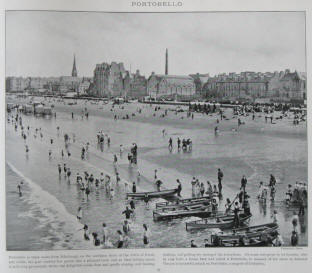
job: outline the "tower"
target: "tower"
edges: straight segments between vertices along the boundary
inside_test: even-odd
[[[75,59],[75,55],[74,53],[74,58],[72,72],[72,77],[77,77],[77,72]]]
[[[166,58],[165,71],[165,75],[168,75],[168,50],[166,47]]]

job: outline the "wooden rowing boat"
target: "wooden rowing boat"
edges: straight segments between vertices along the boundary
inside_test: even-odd
[[[234,227],[234,214],[229,214],[231,215],[224,215],[211,217],[200,220],[188,222],[186,224],[186,230],[203,229],[215,228],[224,229],[229,229]],[[239,214],[239,223],[242,224],[251,218],[252,214],[248,214],[241,213],[243,214]]]
[[[170,208],[168,209],[157,209],[153,211],[153,219],[156,220],[161,220],[175,218],[186,217],[193,216],[202,217],[206,217],[211,216],[213,212],[211,210],[210,205],[206,206],[202,204],[197,204],[199,205],[190,206],[183,209]]]
[[[207,246],[205,247],[255,247],[266,246],[268,242],[262,241],[259,239],[255,238],[248,241],[244,241],[242,244],[239,240],[224,240],[219,244],[221,245],[216,245],[210,244]]]
[[[195,198],[183,199],[179,199],[175,201],[171,201],[163,202],[156,203],[156,209],[161,208],[165,209],[174,208],[182,208],[186,206],[196,205],[200,204],[204,204],[208,203],[211,199],[211,198],[207,196],[205,197]]]
[[[273,223],[269,223],[260,225],[244,227],[233,229],[231,232],[227,232],[219,233],[218,236],[223,239],[227,239],[238,238],[241,236],[246,236],[247,238],[255,236],[259,236],[265,233],[269,235],[273,234],[274,233],[278,230],[278,225],[279,224],[271,222]]]
[[[147,192],[131,193],[127,193],[127,198],[137,198],[141,199],[145,197],[146,196],[149,198],[156,198],[170,196],[174,195],[177,193],[178,189],[168,189],[170,190],[155,191],[151,192]]]
[[[268,237],[272,242],[276,238],[277,234],[278,226],[276,223],[269,223],[267,224],[259,225],[255,226],[233,229],[232,232],[212,234],[211,237],[211,246],[221,246],[225,247],[229,246],[236,247],[241,247],[264,246],[269,244]]]

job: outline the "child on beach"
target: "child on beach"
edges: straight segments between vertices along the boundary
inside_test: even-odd
[[[110,190],[110,199],[111,201],[114,197],[115,193],[114,194],[114,190],[112,187]]]

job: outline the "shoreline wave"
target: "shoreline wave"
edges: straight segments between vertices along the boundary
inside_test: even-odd
[[[53,236],[45,238],[39,239],[45,241],[51,241],[53,245],[52,250],[77,249],[90,249],[94,248],[92,241],[85,241],[83,238],[83,224],[78,221],[75,216],[68,212],[63,203],[60,202],[55,196],[44,190],[37,184],[22,173],[11,163],[6,162],[13,172],[17,174],[26,183],[30,190],[29,193],[29,197],[30,198],[23,200],[32,206],[32,211],[21,216],[33,217],[41,222],[43,227],[49,225],[52,227],[48,230]],[[39,210],[43,216],[38,219],[38,215],[34,214],[35,210]]]

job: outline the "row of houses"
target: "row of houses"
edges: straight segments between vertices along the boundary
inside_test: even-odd
[[[251,72],[243,72],[239,74],[234,73],[222,74],[209,78],[206,82],[202,84],[201,93],[202,96],[210,98],[219,98],[231,100],[242,99],[254,100],[258,98],[269,98],[274,101],[306,100],[306,75],[307,74],[295,71],[291,73],[289,69],[284,70],[286,71],[261,73]]]
[[[147,96],[156,99],[175,99],[212,98],[216,100],[249,100],[253,101],[260,98],[268,98],[274,101],[306,100],[306,74],[295,71],[291,73],[289,69],[278,72],[252,72],[248,71],[239,73],[220,74],[212,77],[208,74],[172,75],[152,73],[147,79],[139,73],[139,69],[133,75],[124,69],[123,63],[118,63],[112,62],[111,64],[103,63],[97,65],[94,71],[93,86],[89,91],[91,95],[99,97],[114,97],[118,96],[137,97],[135,98]]]
[[[71,76],[53,77],[30,77],[26,78],[18,77],[6,77],[6,91],[42,90],[46,90],[55,94],[64,94],[67,92],[75,92],[79,95],[85,95],[97,97],[120,97],[139,98],[147,96],[156,99],[174,99],[179,100],[184,99],[205,98],[209,98],[217,100],[254,100],[260,98],[268,98],[274,101],[281,101],[302,100],[306,100],[306,74],[296,71],[292,72],[288,69],[278,72],[248,72],[221,74],[212,77],[208,74],[173,75],[159,74],[152,73],[148,78],[140,74],[139,69],[134,73],[125,70],[123,63],[112,62],[108,63],[97,64],[94,70],[93,78]]]
[[[85,95],[90,86],[91,78],[82,77],[64,76],[59,77],[6,77],[6,92],[22,92],[26,91],[31,92],[42,92],[54,94],[65,94],[69,92],[76,92],[81,95]]]

